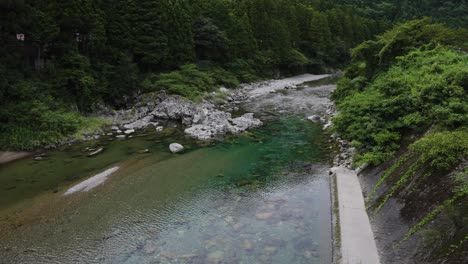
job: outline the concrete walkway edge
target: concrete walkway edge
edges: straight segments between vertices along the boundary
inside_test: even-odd
[[[341,253],[342,255],[341,264],[380,264],[378,253],[370,223],[366,210],[359,181],[355,171],[342,167],[335,167],[330,170],[336,175],[337,195],[339,210],[339,219],[341,238]]]

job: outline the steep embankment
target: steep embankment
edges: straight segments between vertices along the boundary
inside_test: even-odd
[[[398,26],[375,40],[365,42],[353,50],[353,62],[346,71],[333,96],[340,114],[334,119],[334,130],[359,150],[354,159],[357,165],[369,165],[359,176],[366,200],[366,205],[373,227],[382,263],[461,263],[467,259],[468,245],[468,212],[466,196],[468,192],[468,172],[467,168],[468,142],[467,116],[468,57],[459,48],[465,37],[439,24],[432,24],[426,20],[418,20]]]

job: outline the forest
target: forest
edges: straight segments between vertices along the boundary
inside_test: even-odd
[[[96,125],[96,120],[81,117],[98,110],[101,105],[124,107],[135,94],[165,89],[170,93],[182,95],[192,99],[220,85],[232,88],[241,83],[275,76],[280,73],[321,72],[337,68],[349,59],[348,49],[384,29],[387,25],[354,13],[353,8],[330,4],[325,1],[305,1],[265,0],[259,1],[183,0],[151,1],[114,0],[97,1],[86,0],[82,1],[0,1],[1,23],[0,37],[5,45],[0,46],[0,139],[0,146],[4,148],[27,149],[58,141],[82,128]]]
[[[194,99],[219,86],[234,88],[240,83],[305,72],[317,73],[330,72],[343,67],[350,59],[350,48],[383,32],[399,21],[430,15],[437,21],[443,20],[453,27],[466,26],[466,15],[446,16],[439,9],[439,1],[374,1],[266,0],[253,1],[243,0],[172,0],[156,1],[152,0],[50,1],[22,1],[2,0],[0,4],[0,38],[3,44],[0,48],[0,146],[6,149],[29,149],[60,141],[65,137],[101,125],[100,119],[87,118],[104,107],[125,108],[137,94],[162,90]],[[457,5],[457,1],[449,1],[456,9],[456,14],[465,14],[466,4]]]

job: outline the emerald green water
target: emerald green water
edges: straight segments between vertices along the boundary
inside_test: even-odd
[[[330,197],[329,180],[327,175],[328,149],[321,127],[296,116],[287,116],[270,120],[261,128],[205,146],[184,137],[179,129],[162,135],[149,131],[132,139],[121,141],[102,141],[72,146],[52,152],[42,161],[22,160],[0,167],[0,263],[330,263],[332,254]],[[79,192],[64,196],[64,192],[74,185],[113,166],[120,166],[119,170],[110,176],[103,184],[88,192]],[[92,158],[87,157],[83,149],[89,145],[106,147],[104,153]],[[168,145],[174,142],[182,143],[189,150],[177,155],[169,154]],[[149,149],[151,153],[139,154],[141,149]]]

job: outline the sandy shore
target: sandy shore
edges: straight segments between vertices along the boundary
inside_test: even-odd
[[[32,152],[16,152],[4,151],[0,151],[0,164],[8,163],[9,162],[26,157],[32,154]]]

